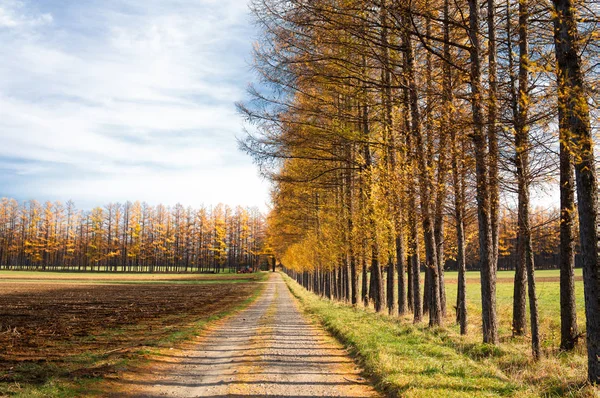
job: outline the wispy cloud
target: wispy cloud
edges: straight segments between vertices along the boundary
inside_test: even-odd
[[[220,201],[263,206],[266,199],[266,183],[260,181],[249,159],[237,151],[235,137],[242,129],[232,103],[241,98],[250,76],[247,64],[253,34],[245,2],[236,0],[211,1],[105,0],[79,2],[69,1],[0,0],[0,85],[0,195],[28,198],[73,199],[86,206],[117,200],[138,199],[156,202],[196,204]]]
[[[43,25],[52,23],[53,19],[51,14],[47,13],[41,13],[31,12],[22,1],[16,0],[4,0],[0,8],[0,27],[5,28],[28,27],[33,27],[39,25]]]

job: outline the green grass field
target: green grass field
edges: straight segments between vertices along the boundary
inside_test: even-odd
[[[469,272],[467,289],[469,320],[469,334],[461,337],[454,321],[454,305],[456,298],[456,273],[450,272],[446,274],[447,285],[448,315],[442,328],[429,329],[425,324],[413,325],[411,315],[400,318],[377,314],[370,309],[358,308],[322,299],[306,291],[290,279],[286,278],[293,292],[301,301],[304,307],[345,344],[356,356],[380,389],[388,394],[410,397],[487,397],[491,396],[534,397],[545,396],[597,397],[598,391],[585,383],[587,360],[582,342],[572,354],[559,352],[560,329],[559,316],[560,311],[559,294],[558,270],[536,272],[544,358],[537,363],[532,360],[529,336],[513,338],[511,331],[513,273],[504,271],[498,274],[497,297],[501,342],[499,346],[481,344],[481,322],[479,272]],[[579,327],[584,327],[583,296],[583,284],[580,280],[576,283]],[[575,274],[581,277],[581,269]]]
[[[538,307],[541,323],[540,327],[542,346],[547,350],[555,352],[560,344],[560,299],[559,270],[541,270],[536,272],[536,290],[538,298]],[[498,275],[497,292],[497,307],[500,324],[499,323],[501,339],[511,338],[512,307],[514,271],[499,271]],[[475,333],[480,333],[481,329],[480,320],[481,292],[479,282],[479,272],[467,272],[467,293],[468,311],[471,316],[469,328]],[[576,288],[576,299],[579,329],[584,330],[585,321],[583,287],[583,283],[580,279],[582,275],[581,269],[577,269],[575,273],[577,280],[575,284]],[[448,306],[448,311],[453,313],[457,294],[457,272],[447,272],[446,277],[446,286]],[[529,315],[529,308],[527,304],[527,310]]]

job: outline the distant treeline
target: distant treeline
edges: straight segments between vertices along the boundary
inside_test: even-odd
[[[531,211],[530,217],[531,229],[531,243],[536,269],[559,269],[560,229],[560,212],[558,208],[536,208]],[[499,237],[498,270],[515,270],[519,259],[518,244],[518,214],[516,209],[502,208],[499,219]],[[466,261],[467,269],[474,270],[479,270],[479,246],[476,220],[474,213],[465,228],[467,235],[471,237],[466,252]],[[446,264],[447,269],[456,270],[455,253],[456,244],[454,238],[451,234],[447,239],[447,246],[449,260]],[[579,245],[575,244],[575,265],[579,267]],[[577,242],[578,234],[575,230],[575,241]]]
[[[264,235],[264,216],[259,210],[239,207],[234,208],[221,204],[214,207],[194,209],[178,204],[172,207],[161,205],[151,206],[143,202],[113,203],[87,211],[77,209],[72,201],[63,204],[59,202],[47,202],[43,204],[33,200],[20,204],[15,199],[2,198],[0,205],[0,268],[18,270],[51,270],[133,272],[219,272],[225,269],[256,268],[263,253]]]

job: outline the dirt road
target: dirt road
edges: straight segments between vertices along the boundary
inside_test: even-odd
[[[374,397],[378,396],[360,375],[358,370],[341,346],[316,325],[307,320],[279,274],[272,274],[261,297],[247,309],[208,330],[196,347],[161,359],[162,365],[149,368],[145,373],[126,376],[118,383],[127,385],[128,397],[248,397],[269,396],[292,397]]]

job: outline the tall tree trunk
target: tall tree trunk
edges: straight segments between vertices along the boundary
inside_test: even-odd
[[[514,336],[522,336],[526,334],[527,323],[526,316],[526,299],[527,271],[525,247],[519,239],[517,247],[517,257],[515,267],[515,272],[513,290],[513,305],[512,332]],[[508,58],[510,89],[512,113],[516,131],[524,128],[519,125],[520,114],[519,95],[516,87],[517,81],[517,77],[515,73],[515,64],[513,54],[513,45],[510,0],[506,1],[506,12],[508,48],[507,54]],[[515,160],[517,167],[517,174],[521,171],[519,160],[519,154],[517,154]],[[521,130],[516,136],[524,134]],[[521,178],[517,175],[517,180]],[[519,185],[519,189],[523,188]]]
[[[395,268],[394,261],[393,257],[390,257],[387,268],[386,283],[386,293],[388,313],[392,316],[395,312],[396,307],[395,292]]]
[[[406,266],[405,259],[406,259],[404,238],[402,230],[404,226],[400,225],[396,227],[396,264],[398,284],[398,315],[403,315],[407,312],[406,279]]]
[[[355,307],[358,303],[359,290],[358,281],[357,263],[354,250],[351,247],[349,255],[350,259],[350,274],[351,302]]]
[[[368,287],[368,276],[366,256],[366,246],[363,251],[362,262],[362,285],[361,296],[363,304],[367,308],[369,304]]]
[[[447,303],[444,272],[445,261],[444,254],[444,210],[447,188],[446,190],[447,168],[446,145],[447,137],[453,127],[451,126],[452,104],[453,100],[452,89],[452,77],[451,66],[448,62],[444,62],[443,67],[442,90],[443,111],[442,128],[439,147],[438,176],[436,202],[435,227],[435,234],[437,246],[437,255],[439,270],[440,303],[443,317],[447,316]],[[450,27],[449,20],[450,16],[449,5],[449,0],[444,0],[444,25],[443,29],[444,41],[443,51],[445,60],[451,59],[450,40]]]
[[[369,301],[374,302],[375,298],[376,288],[375,286],[376,280],[374,276],[373,267],[373,256],[372,258],[373,249],[371,245],[370,249],[371,249],[369,261],[370,259],[371,261],[369,268],[369,286],[368,295]]]
[[[411,137],[414,141],[414,149],[416,150],[421,212],[424,234],[424,240],[426,252],[426,269],[430,276],[430,283],[429,292],[431,296],[429,303],[429,326],[437,326],[442,324],[442,319],[436,247],[431,208],[431,191],[432,183],[426,157],[420,122],[420,115],[416,82],[414,68],[414,58],[412,45],[408,31],[410,24],[406,14],[404,20],[405,28],[404,41],[405,45],[406,71],[409,89],[409,98],[411,113]]]
[[[481,287],[482,309],[482,323],[483,339],[484,343],[498,344],[498,329],[496,309],[496,264],[494,254],[491,217],[490,193],[488,168],[489,164],[486,141],[483,131],[483,121],[481,75],[480,55],[481,51],[479,37],[479,3],[475,0],[469,0],[469,37],[471,42],[470,51],[470,57],[471,69],[470,73],[471,91],[471,101],[473,117],[473,132],[472,136],[475,152],[476,167],[477,201],[478,224],[479,232]]]
[[[410,235],[410,248],[411,250],[410,261],[412,285],[413,319],[414,323],[418,323],[422,322],[423,312],[420,289],[420,262],[419,249],[418,218],[414,211],[409,213]],[[414,188],[411,188],[410,199],[411,208],[416,209],[416,200]]]
[[[528,121],[528,112],[530,100],[529,91],[529,70],[530,66],[529,55],[528,27],[529,19],[528,0],[519,0],[519,79],[518,112],[515,125],[515,139],[518,186],[519,262],[523,261],[521,266],[526,268],[527,272],[530,316],[531,323],[532,349],[533,355],[536,360],[540,358],[539,324],[534,272],[534,256],[532,248],[531,228],[529,218],[530,195],[529,190],[530,185],[529,156],[530,149]]]
[[[350,267],[346,266],[343,271],[344,283],[343,288],[344,286],[344,301],[348,303],[351,299],[350,275]]]
[[[410,312],[414,312],[414,294],[413,289],[414,291],[413,285],[414,281],[413,274],[412,260],[412,256],[408,256],[407,259],[407,307]],[[412,236],[410,233],[409,240],[410,240]],[[410,221],[410,216],[409,219]]]
[[[575,218],[575,212],[574,181],[573,160],[569,144],[570,138],[568,126],[566,122],[563,106],[559,108],[560,174],[560,243],[559,252],[560,274],[560,296],[561,318],[561,350],[573,350],[577,342],[578,331],[575,292],[575,277],[574,273],[575,263],[575,238],[574,234]]]
[[[362,131],[365,142],[363,146],[364,168],[366,175],[364,187],[365,189],[365,201],[367,212],[367,224],[370,234],[370,243],[369,241],[370,257],[371,287],[369,291],[369,295],[374,301],[375,310],[379,312],[383,310],[385,299],[384,293],[383,278],[379,261],[379,245],[377,239],[377,230],[373,191],[373,177],[375,169],[373,162],[373,158],[369,142],[371,135],[369,121],[369,107],[367,103],[363,103],[362,108]],[[363,55],[363,67],[366,72],[366,59]],[[364,90],[366,96],[366,86]]]
[[[454,193],[454,204],[456,228],[457,246],[457,259],[456,257],[458,275],[456,313],[456,319],[460,326],[460,333],[466,335],[468,331],[468,319],[466,299],[466,275],[465,244],[464,221],[464,206],[465,200],[464,185],[465,177],[464,172],[465,168],[464,164],[460,158],[461,154],[464,153],[464,145],[459,149],[456,135],[456,131],[452,128],[452,161]]]
[[[374,307],[377,312],[380,312],[384,310],[385,295],[382,270],[379,261],[379,253],[377,244],[373,244],[371,247],[371,269],[372,277],[374,281],[374,294],[373,292]]]
[[[490,205],[490,220],[492,236],[494,263],[497,263],[498,259],[499,227],[499,175],[498,168],[499,156],[497,130],[497,100],[498,94],[497,71],[497,64],[496,27],[495,6],[496,0],[487,0],[488,55],[488,79],[489,85],[488,108],[487,134],[489,150],[489,179]]]
[[[426,265],[424,277],[423,292],[423,299],[422,297],[423,309],[424,313],[429,313],[430,309],[431,297],[431,274],[430,270]]]
[[[364,306],[368,308],[369,302],[369,292],[368,288],[369,284],[368,272],[367,263],[367,255],[368,239],[367,234],[363,232],[361,244],[361,269],[362,275],[361,298]],[[365,181],[364,170],[362,167],[359,179],[359,200],[361,205],[360,207],[364,213],[365,203],[365,196],[364,191]]]
[[[414,191],[412,186],[414,180],[411,174],[412,156],[410,149],[410,111],[409,98],[406,77],[403,73],[402,78],[403,87],[402,92],[402,101],[401,106],[404,123],[403,124],[403,129],[407,150],[403,157],[403,170],[410,170],[403,172],[403,180],[408,188],[407,193],[408,200],[406,202],[410,207],[409,214],[408,221],[410,225],[409,242],[413,240],[412,217],[409,215],[414,213],[413,200]],[[414,284],[412,260],[412,255],[407,260],[407,290],[406,294],[407,300],[407,309],[412,312],[414,309]],[[400,208],[403,209],[405,202],[401,202]],[[409,243],[409,249],[412,249],[412,243]],[[406,61],[406,56],[403,60]]]
[[[395,151],[393,132],[392,103],[392,96],[389,45],[388,40],[388,19],[387,0],[381,0],[381,32],[382,68],[381,72],[382,94],[382,98],[384,114],[383,121],[383,136],[384,144],[386,144],[384,158],[385,171],[389,179],[396,172]],[[394,313],[395,309],[395,262],[392,256],[390,256],[387,267],[386,284],[386,306],[390,315]],[[395,223],[395,218],[398,217],[396,210],[396,201],[391,201],[390,206],[393,226]],[[389,186],[387,184],[385,189],[388,196],[393,195]]]
[[[535,281],[534,266],[534,255],[532,247],[530,226],[528,219],[525,226],[523,224],[523,230],[528,230],[528,233],[523,237],[525,249],[528,281],[528,290],[532,343],[532,352],[534,359],[539,360],[541,353],[539,331],[539,316]],[[528,206],[522,210],[522,213],[528,212]],[[529,202],[529,198],[527,198],[526,202]]]
[[[341,281],[339,277],[339,272],[342,268],[338,268],[331,271],[331,282],[333,293],[332,291],[332,296],[334,300],[339,300],[341,299],[340,290]]]
[[[512,330],[514,336],[522,336],[526,334],[526,291],[527,281],[526,258],[524,247],[519,244],[517,246],[517,259],[515,267],[515,272],[513,294],[513,307]]]
[[[583,269],[585,306],[586,314],[586,334],[588,357],[588,380],[593,383],[600,383],[600,274],[598,269],[597,192],[597,184],[592,133],[590,125],[589,108],[584,88],[583,76],[579,54],[579,40],[574,5],[571,0],[553,0],[555,9],[554,24],[555,30],[554,34],[556,58],[558,66],[559,108],[562,108],[563,124],[570,138],[574,157],[579,219],[579,229]]]
[[[522,246],[524,250],[525,264],[527,272],[529,304],[533,355],[535,359],[539,359],[540,355],[539,324],[534,272],[534,255],[532,247],[532,241],[530,223],[530,195],[529,191],[530,186],[529,153],[530,149],[528,121],[528,111],[530,100],[528,89],[530,64],[529,60],[528,37],[529,9],[528,0],[519,0],[519,48],[520,52],[519,81],[519,105],[518,126],[515,139],[518,157],[517,164],[521,171],[519,178],[519,232],[522,237]]]
[[[440,139],[440,147],[438,171],[437,192],[436,196],[434,230],[435,241],[437,245],[436,248],[438,282],[440,306],[442,317],[446,316],[447,309],[444,268],[445,264],[444,251],[444,213],[446,190],[446,169],[445,162],[446,141],[445,136],[446,132],[442,132],[442,136]]]

